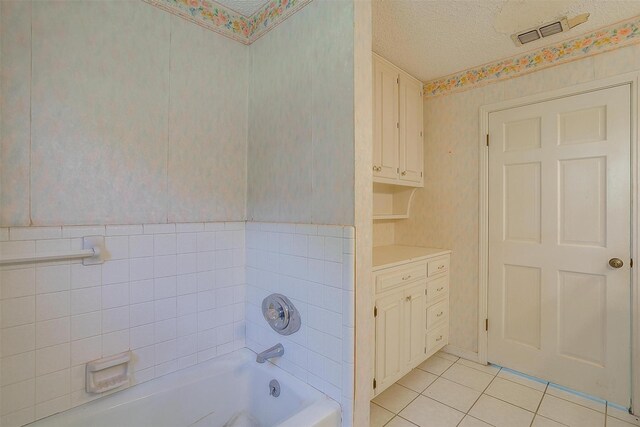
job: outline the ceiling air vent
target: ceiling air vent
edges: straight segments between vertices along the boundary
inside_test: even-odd
[[[563,17],[551,22],[546,23],[540,26],[525,30],[512,35],[511,37],[515,44],[519,46],[547,37],[566,31],[578,25],[587,21],[590,14],[586,13],[570,19]]]

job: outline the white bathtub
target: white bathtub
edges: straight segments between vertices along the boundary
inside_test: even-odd
[[[339,427],[341,423],[340,406],[320,392],[270,363],[261,364],[255,363],[255,353],[244,349],[180,371],[152,380],[38,421],[30,425],[36,427],[165,427],[273,427]],[[273,378],[280,382],[281,394],[277,398],[270,396],[269,383]]]

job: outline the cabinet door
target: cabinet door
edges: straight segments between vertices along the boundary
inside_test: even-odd
[[[404,295],[404,310],[405,321],[404,319],[405,330],[408,331],[404,344],[405,349],[404,356],[404,363],[412,368],[424,360],[425,349],[426,311],[426,284],[424,282],[405,290]]]
[[[407,181],[413,183],[421,183],[423,179],[423,110],[422,85],[413,79],[401,74],[399,77],[399,116],[400,120],[399,139],[399,167],[400,173],[399,177],[401,181]]]
[[[398,82],[399,74],[393,67],[374,57],[374,130],[373,171],[374,177],[397,179],[398,175],[398,140],[399,136],[398,129]]]
[[[405,334],[403,310],[404,300],[404,292],[400,291],[388,296],[376,299],[377,315],[375,321],[375,336],[376,340],[375,345],[376,350],[375,359],[375,376],[378,390],[382,390],[398,379],[397,377],[405,367],[407,363],[403,360],[402,351],[402,345]]]

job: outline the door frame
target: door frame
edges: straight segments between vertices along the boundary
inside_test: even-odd
[[[640,268],[640,244],[639,240],[640,204],[640,187],[637,182],[640,176],[640,157],[638,127],[640,120],[637,101],[640,97],[640,72],[633,72],[602,79],[595,80],[582,84],[481,106],[479,113],[480,120],[479,139],[479,278],[478,335],[478,361],[483,364],[487,364],[488,354],[488,333],[484,326],[488,316],[489,237],[488,233],[489,215],[488,187],[489,163],[487,140],[490,113],[540,102],[548,101],[622,85],[629,84],[631,89],[631,204],[631,256],[636,262],[636,267],[631,269],[631,372],[631,388],[630,393],[633,412],[640,415],[640,289],[638,269]]]

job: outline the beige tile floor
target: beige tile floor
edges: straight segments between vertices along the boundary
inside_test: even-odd
[[[503,427],[555,427],[560,426],[583,427],[627,427],[640,426],[640,419],[603,401],[588,398],[564,390],[551,384],[533,379],[493,365],[485,366],[441,352],[426,361],[375,398],[371,404],[371,427],[484,427],[488,426]]]

